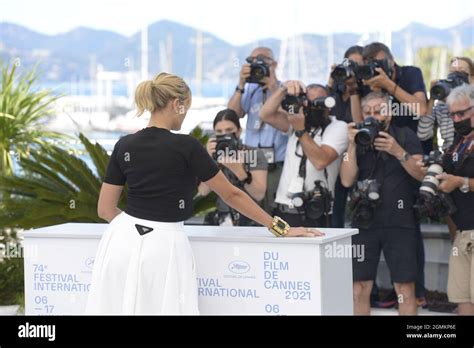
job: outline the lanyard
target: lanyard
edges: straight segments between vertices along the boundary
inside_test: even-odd
[[[298,173],[301,178],[303,178],[303,184],[304,182],[307,174],[306,165],[307,158],[305,154],[304,153],[301,155],[297,153],[297,150],[300,143],[298,139],[296,144],[295,153],[296,156],[301,158],[299,166],[299,171]],[[314,130],[313,130],[309,133],[310,137],[314,139],[314,137],[317,133],[319,129],[321,129],[321,138],[322,138],[325,128],[326,127],[323,128],[318,128]],[[325,184],[326,182],[327,189],[329,189],[328,177],[327,168],[324,168]]]

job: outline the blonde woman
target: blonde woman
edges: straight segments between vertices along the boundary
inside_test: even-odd
[[[198,314],[198,303],[196,277],[193,256],[188,239],[183,231],[183,221],[192,216],[192,195],[198,180],[204,183],[221,197],[225,203],[251,219],[267,227],[277,236],[311,236],[323,235],[319,231],[305,228],[291,228],[281,219],[269,215],[263,210],[244,192],[230,184],[201,144],[191,136],[171,133],[180,129],[192,100],[191,92],[183,78],[162,72],[152,80],[140,83],[136,90],[135,101],[139,115],[149,110],[151,116],[148,126],[140,131],[121,138],[114,147],[98,202],[98,215],[110,223],[100,242],[96,256],[86,313],[91,314]],[[128,202],[125,211],[116,208],[125,183],[128,183]]]

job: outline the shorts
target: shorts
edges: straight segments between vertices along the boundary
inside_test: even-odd
[[[416,229],[400,228],[373,228],[369,229],[360,229],[359,234],[352,236],[352,244],[361,249],[364,257],[353,257],[353,281],[367,281],[376,279],[377,269],[380,259],[380,254],[383,250],[385,260],[390,271],[391,278],[394,283],[408,283],[415,282],[417,273],[417,269],[416,246],[417,246]]]
[[[448,287],[447,285],[448,298],[451,303],[474,303],[474,260],[473,256],[474,246],[474,230],[465,230],[467,231],[458,232],[453,244],[449,260]]]

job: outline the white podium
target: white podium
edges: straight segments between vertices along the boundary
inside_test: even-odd
[[[356,229],[321,229],[327,236],[311,238],[275,238],[264,227],[185,226],[196,259],[200,314],[258,314],[281,315],[304,314],[353,315],[352,286],[351,236],[358,233]],[[67,315],[82,314],[85,307],[96,250],[101,236],[107,224],[89,224],[70,223],[22,232],[25,260],[25,314],[30,315]]]

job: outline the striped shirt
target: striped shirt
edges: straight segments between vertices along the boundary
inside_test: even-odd
[[[436,123],[439,129],[440,135],[443,141],[442,149],[445,150],[453,144],[455,132],[453,122],[449,115],[448,105],[443,102],[439,102],[434,105],[432,115],[423,116],[419,120],[417,131],[417,134],[420,140],[423,141],[433,138],[434,134],[434,127]]]

